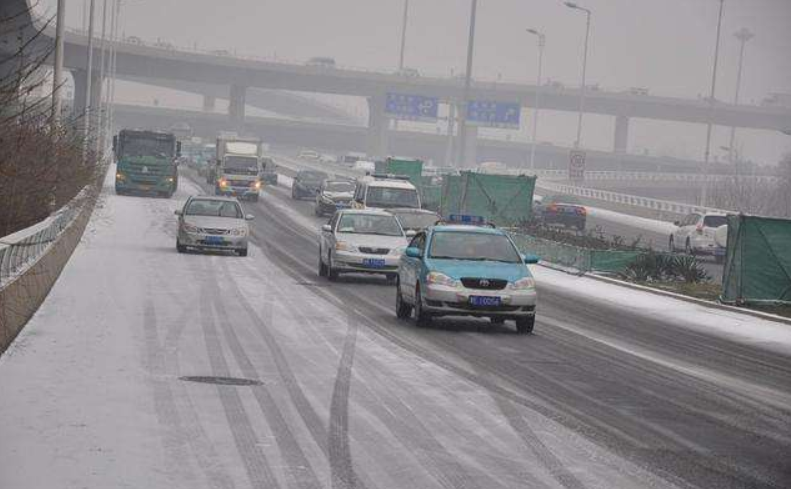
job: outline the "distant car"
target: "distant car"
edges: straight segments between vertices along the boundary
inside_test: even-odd
[[[690,213],[683,219],[674,223],[677,227],[669,236],[668,246],[671,252],[682,250],[688,254],[703,254],[714,255],[716,262],[721,262],[725,255],[725,248],[717,244],[715,240],[717,229],[728,224],[726,214],[706,213]]]
[[[336,64],[335,60],[330,57],[311,57],[306,63],[307,66],[325,68],[335,68]]]
[[[350,207],[350,203],[352,199],[355,188],[355,182],[345,179],[335,179],[331,178],[323,181],[316,197],[316,202],[314,212],[316,216],[331,215],[338,210]]]
[[[396,298],[396,317],[406,320],[414,311],[415,321],[421,326],[427,326],[435,316],[461,316],[488,317],[496,325],[510,319],[515,321],[517,331],[522,334],[533,332],[537,298],[534,279],[526,264],[538,263],[538,258],[532,255],[521,255],[507,233],[499,229],[477,225],[441,224],[420,232],[413,238],[399,261]]]
[[[319,157],[319,162],[324,163],[329,163],[331,164],[336,163],[337,159],[334,155],[326,154],[321,154]]]
[[[210,55],[211,54],[219,56],[231,56],[231,54],[228,50],[222,49],[216,49],[218,50],[214,50],[210,51]]]
[[[322,182],[328,178],[327,174],[323,172],[314,170],[302,170],[297,173],[293,180],[291,196],[293,199],[314,198],[319,191]]]
[[[426,209],[412,208],[392,208],[387,210],[397,217],[405,231],[413,231],[417,232],[422,231],[438,223],[442,219],[440,215],[435,212]]]
[[[178,229],[176,243],[177,251],[184,254],[188,249],[233,251],[242,256],[247,256],[249,230],[248,221],[253,220],[253,216],[244,214],[241,206],[235,198],[212,196],[193,196],[188,199],[183,208],[174,212],[178,217]]]
[[[144,44],[142,40],[142,39],[137,36],[129,36],[124,39],[126,43],[138,45],[142,45]]]
[[[396,73],[397,75],[409,78],[416,78],[420,76],[418,70],[413,68],[406,67],[399,69]]]
[[[374,175],[358,178],[352,205],[353,208],[361,209],[368,208],[384,209],[401,208],[422,208],[419,193],[414,185],[406,177],[372,174]]]
[[[582,231],[586,228],[587,210],[575,197],[567,195],[554,195],[545,198],[539,203],[535,205],[534,212],[537,219],[545,224],[552,225],[557,225]]]
[[[271,185],[277,185],[278,181],[278,176],[276,172],[276,165],[273,159],[265,156],[262,160],[263,168],[261,174],[261,178],[264,183]]]
[[[320,156],[321,155],[317,152],[313,150],[300,150],[297,156],[299,159],[312,160],[319,160]]]
[[[319,275],[327,277],[332,281],[336,280],[340,273],[363,273],[384,274],[390,281],[395,279],[399,260],[407,244],[408,237],[414,233],[405,233],[395,216],[382,210],[354,210],[348,209],[336,212],[328,224],[322,226],[319,241]]]

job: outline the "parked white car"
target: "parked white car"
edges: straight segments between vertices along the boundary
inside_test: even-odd
[[[717,262],[721,262],[725,255],[725,249],[714,240],[718,228],[727,224],[726,214],[704,213],[691,213],[682,220],[674,223],[677,227],[670,235],[668,245],[670,251],[683,251],[688,254],[705,254],[714,256]]]

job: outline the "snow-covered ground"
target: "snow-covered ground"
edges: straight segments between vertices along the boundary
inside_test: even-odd
[[[474,486],[491,488],[558,487],[565,476],[585,487],[673,486],[533,410],[502,400],[449,370],[430,363],[361,326],[362,321],[380,321],[349,314],[349,305],[333,302],[281,271],[263,249],[253,246],[249,257],[176,253],[174,211],[187,194],[199,192],[185,178],[174,200],[115,196],[109,183],[84,237],[43,306],[0,361],[0,485],[3,489],[108,488],[353,487],[355,482],[370,488],[459,487],[475,480]],[[251,387],[219,386],[181,381],[184,375],[232,376],[258,380],[262,385]],[[531,433],[530,446],[515,432],[514,423]]]

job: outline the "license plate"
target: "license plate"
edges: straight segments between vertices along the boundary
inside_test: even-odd
[[[496,307],[501,305],[501,298],[494,296],[471,296],[469,299],[471,305],[479,307]]]
[[[222,237],[214,236],[209,236],[205,238],[206,243],[209,244],[213,244],[220,245],[224,244],[224,240]]]
[[[367,259],[363,259],[363,265],[372,268],[381,268],[385,266],[385,260],[383,259],[371,259],[365,258]]]
[[[336,203],[335,205],[336,209],[345,209],[350,207],[349,204],[343,203]]]
[[[141,185],[140,188],[143,191],[147,191],[151,189],[151,186],[147,185]]]

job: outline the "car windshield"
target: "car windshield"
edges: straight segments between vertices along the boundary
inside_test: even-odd
[[[174,145],[172,140],[166,138],[125,136],[122,140],[120,151],[122,158],[152,157],[159,158],[170,158],[174,156]]]
[[[395,212],[395,214],[404,229],[408,229],[415,230],[424,229],[435,224],[440,220],[439,216],[433,213]]]
[[[199,199],[194,199],[189,204],[184,214],[192,216],[201,216],[222,217],[242,219],[242,212],[240,207],[236,202],[219,200]]]
[[[325,191],[332,192],[352,192],[355,187],[354,183],[346,181],[329,181],[325,183]]]
[[[711,215],[704,217],[704,226],[713,228],[722,226],[727,224],[727,216]]]
[[[327,174],[320,172],[306,171],[300,173],[298,178],[302,181],[311,182],[317,182],[325,180],[327,178]]]
[[[348,213],[341,216],[337,229],[338,233],[363,234],[367,234],[387,236],[403,236],[403,232],[395,216],[385,215],[359,214]]]
[[[254,175],[258,173],[258,161],[256,157],[236,156],[227,156],[224,161],[224,170],[226,173],[242,175]]]
[[[520,256],[511,242],[506,236],[499,234],[460,232],[436,232],[433,237],[430,249],[430,257],[437,259],[471,260],[480,261],[494,261],[510,263],[521,263]]]
[[[402,188],[380,187],[369,187],[366,197],[366,206],[384,208],[393,207],[419,208],[419,201],[416,189]]]

